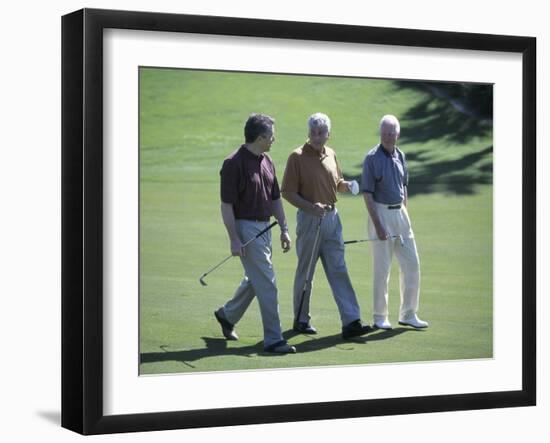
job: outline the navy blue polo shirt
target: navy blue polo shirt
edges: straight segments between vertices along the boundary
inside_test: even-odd
[[[402,203],[405,196],[405,191],[404,187],[408,185],[408,172],[404,153],[396,147],[391,155],[383,148],[382,144],[379,144],[368,152],[365,158],[363,165],[361,184],[361,188],[362,192],[372,193],[376,202],[389,205]]]
[[[275,167],[270,157],[266,154],[255,155],[243,145],[224,160],[221,172],[220,191],[221,201],[233,205],[235,219],[251,219],[268,221],[272,213],[272,201],[280,199],[280,191],[275,172]]]

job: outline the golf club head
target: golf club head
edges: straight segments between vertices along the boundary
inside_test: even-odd
[[[205,275],[201,276],[199,280],[202,286],[207,286],[207,284],[204,280]]]

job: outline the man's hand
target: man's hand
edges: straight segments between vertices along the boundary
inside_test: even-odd
[[[317,202],[312,205],[309,211],[311,214],[317,217],[322,218],[324,217],[326,213],[326,209],[324,204]]]
[[[349,190],[352,194],[353,195],[357,195],[359,192],[359,185],[357,181],[356,180],[345,182]]]
[[[288,252],[291,248],[291,240],[289,235],[288,232],[284,231],[286,232],[282,232],[280,236],[281,246],[283,250],[283,254],[284,253]]]
[[[231,254],[234,256],[245,256],[245,251],[241,242],[239,239],[232,239],[231,242]]]
[[[387,232],[384,227],[380,224],[378,224],[375,226],[377,235],[380,241],[381,240],[387,240],[389,236]]]

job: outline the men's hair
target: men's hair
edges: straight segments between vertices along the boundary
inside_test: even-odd
[[[387,114],[389,115],[384,115],[380,121],[380,123],[379,128],[381,132],[382,127],[384,124],[388,124],[392,126],[395,126],[396,131],[399,135],[400,131],[400,124],[398,119],[393,115]]]
[[[310,130],[316,127],[322,126],[326,126],[329,132],[330,132],[331,128],[331,123],[330,119],[326,114],[320,113],[315,113],[308,118],[308,129]]]
[[[251,114],[248,119],[244,127],[245,143],[253,143],[260,136],[271,132],[275,121],[272,117],[262,114]]]

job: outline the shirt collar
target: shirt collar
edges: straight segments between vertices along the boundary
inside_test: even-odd
[[[307,142],[306,142],[303,147],[303,152],[307,154],[308,155],[320,158],[324,157],[326,154],[326,149],[324,146],[323,151],[320,155],[318,152],[314,147]]]
[[[393,153],[390,154],[383,146],[381,142],[379,145],[379,148],[385,156],[390,158],[392,157],[396,157],[397,155],[397,146],[394,147],[394,149]]]
[[[244,155],[248,157],[249,159],[253,159],[261,161],[264,158],[265,154],[263,153],[259,154],[258,156],[253,153],[248,149],[247,149],[245,145],[243,144],[240,149],[240,150],[244,152]]]

